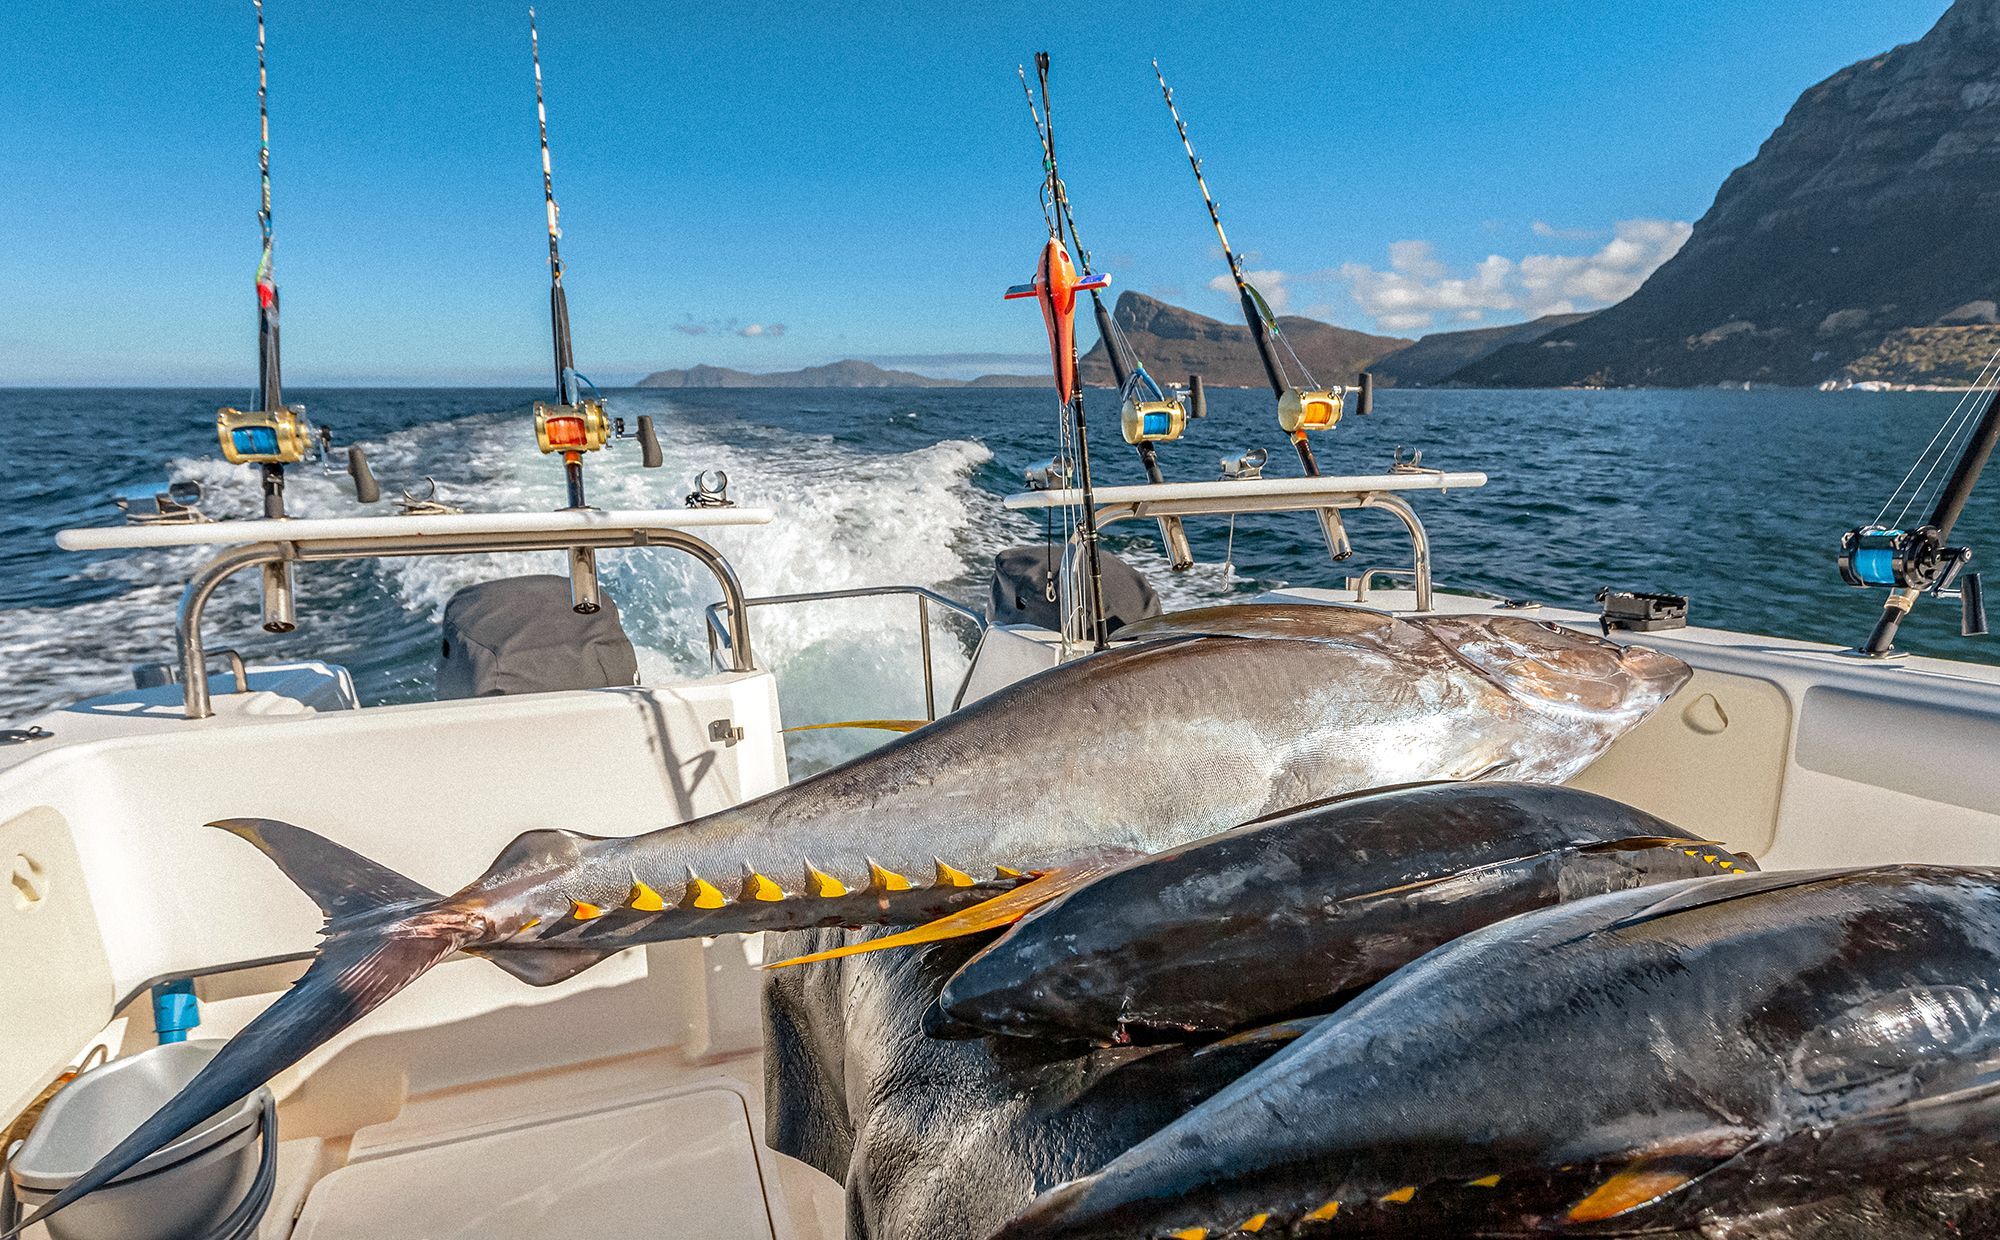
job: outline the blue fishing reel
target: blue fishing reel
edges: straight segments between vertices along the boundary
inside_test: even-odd
[[[1847,531],[1841,538],[1838,566],[1843,580],[1852,586],[1896,589],[1960,599],[1962,607],[1961,633],[1970,637],[1988,632],[1979,574],[1963,572],[1974,558],[1970,548],[1946,546],[1937,527],[1927,524],[1908,531],[1871,525]]]

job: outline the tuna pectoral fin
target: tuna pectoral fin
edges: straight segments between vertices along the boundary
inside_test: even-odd
[[[781,730],[786,733],[830,729],[872,729],[908,733],[928,725],[929,720],[882,719],[865,719],[790,726]]]
[[[385,1000],[459,947],[464,933],[427,933],[396,928],[386,933],[365,931],[329,939],[303,978],[233,1038],[183,1089],[94,1165],[15,1230],[5,1233],[5,1240],[103,1186],[212,1115],[239,1100]]]
[[[769,970],[894,948],[911,946],[973,934],[1011,924],[1041,906],[1105,873],[1112,866],[1100,864],[1043,872],[1025,884],[996,897],[901,933],[764,965]]]

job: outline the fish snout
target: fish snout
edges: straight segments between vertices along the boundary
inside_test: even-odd
[[[1026,1209],[989,1236],[987,1240],[1104,1240],[1111,1234],[1103,1230],[1102,1223],[1088,1207],[1089,1179],[1065,1183],[1039,1196]]]
[[[1088,961],[1076,960],[1068,967],[1037,966],[1034,953],[1026,953],[1026,959],[1006,950],[1009,941],[1004,938],[969,961],[945,983],[933,1007],[940,1030],[964,1030],[957,1036],[971,1036],[973,1031],[1013,1037],[1072,1039],[1078,1036],[1075,1023],[1080,1018],[1087,1020],[1092,1008]]]
[[[1650,698],[1654,704],[1666,701],[1688,683],[1694,670],[1680,658],[1646,647],[1633,645],[1624,647],[1620,656],[1621,667],[1640,687],[1641,695]]]

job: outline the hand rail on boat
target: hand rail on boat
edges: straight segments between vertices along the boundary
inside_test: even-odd
[[[1165,517],[1218,516],[1291,511],[1379,509],[1398,517],[1410,535],[1413,559],[1408,569],[1371,569],[1360,585],[1365,592],[1367,575],[1393,572],[1412,577],[1418,612],[1432,609],[1431,560],[1427,534],[1420,518],[1400,493],[1411,491],[1444,491],[1482,487],[1488,482],[1485,473],[1425,470],[1353,477],[1325,476],[1140,485],[1096,488],[1096,525],[1101,529],[1119,521]],[[1073,489],[1029,491],[1006,497],[1005,506],[1015,510],[1068,506],[1082,502],[1081,492]]]
[[[927,719],[936,720],[937,714],[929,610],[932,604],[970,621],[982,635],[988,626],[983,613],[926,587],[906,584],[763,596],[735,600],[735,607],[728,598],[710,605],[706,611],[710,665],[717,664],[720,646],[728,646],[734,655],[737,642],[733,632],[741,625],[747,634],[747,608],[780,605],[865,597],[910,595],[916,598]],[[726,625],[723,612],[730,612]]]
[[[665,547],[686,553],[708,568],[732,607],[730,671],[754,671],[750,633],[744,615],[742,586],[732,566],[713,546],[674,524],[678,514],[662,514],[656,523],[637,520],[601,528],[493,529],[444,534],[396,534],[370,537],[304,538],[246,543],[220,552],[189,580],[178,609],[176,627],[186,719],[203,719],[213,714],[205,668],[207,659],[201,621],[209,600],[222,582],[244,569],[279,563],[630,547]]]

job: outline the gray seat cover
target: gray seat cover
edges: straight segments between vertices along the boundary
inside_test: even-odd
[[[1049,597],[1051,581],[1060,567],[1062,549],[1043,545],[1026,545],[1005,549],[996,556],[988,614],[991,624],[1030,624],[1053,630],[1060,628],[1059,608]],[[1161,609],[1156,592],[1138,571],[1108,551],[1099,549],[1103,591],[1109,631],[1115,633],[1121,626],[1160,614]]]
[[[443,644],[438,666],[436,696],[440,700],[631,685],[638,679],[634,648],[622,629],[615,603],[607,596],[598,612],[585,616],[572,611],[568,578],[552,575],[530,575],[482,583],[462,589],[448,602],[442,624]]]

